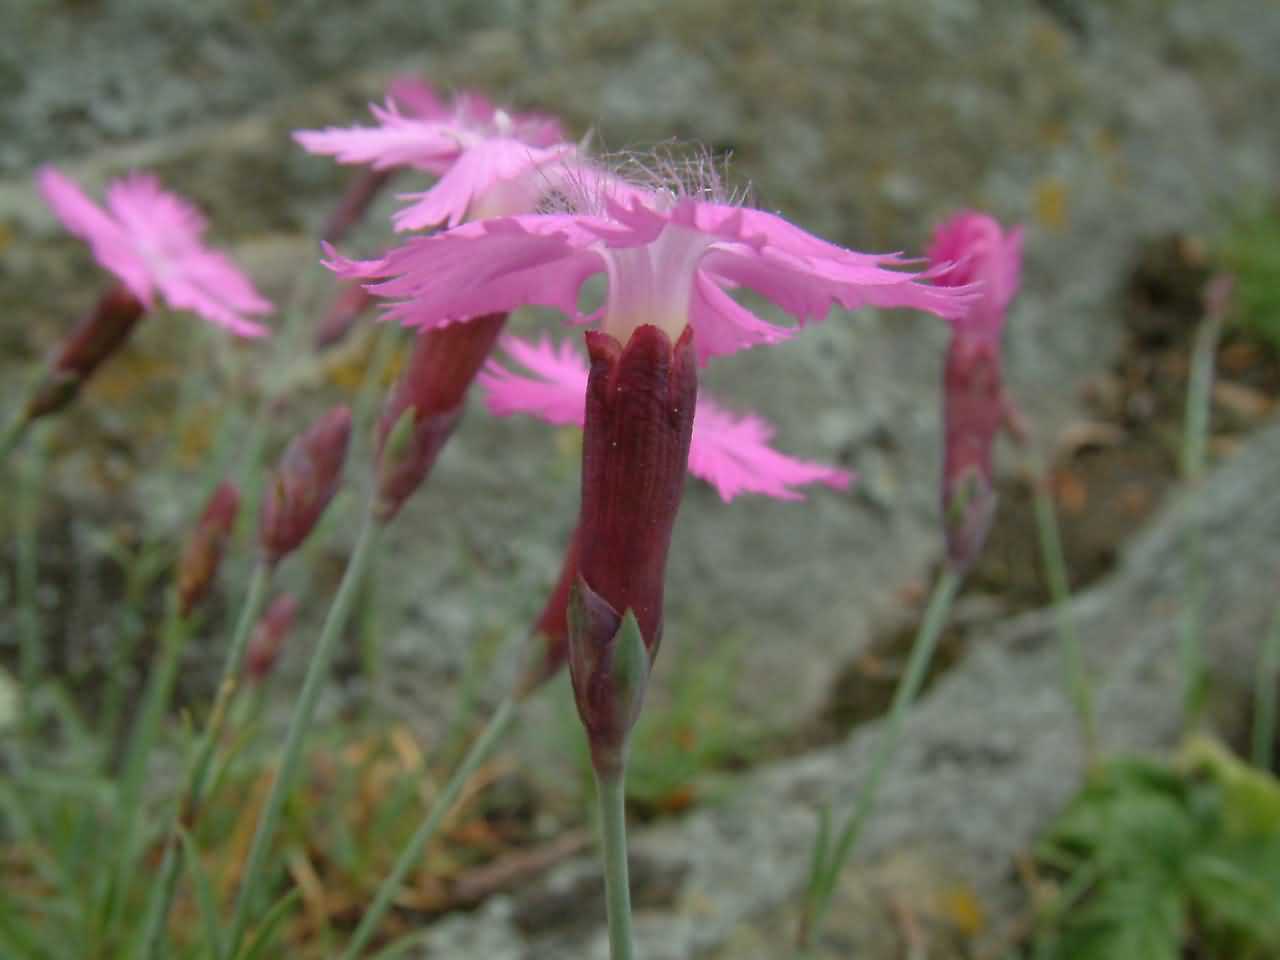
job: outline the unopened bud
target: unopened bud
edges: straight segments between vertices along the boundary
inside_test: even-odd
[[[268,561],[274,564],[298,547],[310,533],[339,487],[351,429],[351,412],[346,406],[339,406],[328,412],[309,429],[290,443],[274,473],[267,483],[260,518],[260,541]]]
[[[179,614],[185,619],[207,594],[216,575],[226,544],[232,533],[239,508],[240,498],[236,485],[224,481],[214,490],[184,548],[178,571]]]
[[[57,411],[67,405],[96,370],[108,357],[122,346],[145,311],[145,307],[125,286],[118,284],[107,291],[92,310],[84,316],[58,348],[43,378],[28,401],[24,413],[25,419],[29,421]]]
[[[245,671],[249,680],[255,683],[261,683],[270,675],[279,659],[295,621],[298,608],[297,600],[291,594],[282,594],[274,600],[255,628],[249,643],[245,663]]]
[[[390,394],[378,425],[377,482],[376,516],[381,523],[389,522],[424,480],[461,417],[467,389],[488,356],[506,320],[506,314],[492,314],[418,334],[407,366]]]

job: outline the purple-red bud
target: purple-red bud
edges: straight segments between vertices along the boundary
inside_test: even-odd
[[[59,346],[45,375],[28,401],[24,413],[25,419],[29,421],[57,411],[69,403],[101,364],[124,344],[145,312],[145,306],[121,283],[107,290],[92,310],[87,313]]]
[[[219,567],[225,546],[233,531],[240,504],[239,491],[234,484],[224,481],[214,490],[184,548],[179,565],[177,583],[180,616],[187,617],[208,593]]]
[[[274,600],[255,628],[246,653],[245,670],[248,679],[255,683],[262,683],[273,670],[283,650],[287,638],[293,627],[298,608],[298,601],[291,594],[282,594]]]
[[[351,412],[345,405],[331,410],[290,443],[274,473],[267,481],[260,517],[260,541],[268,562],[274,564],[297,548],[310,533],[339,487],[351,429]]]
[[[577,540],[576,532],[568,544],[557,581],[532,630],[531,645],[525,670],[517,686],[517,697],[524,698],[539,688],[563,667],[568,657],[569,602],[570,592],[577,578]]]
[[[418,334],[407,366],[390,394],[379,421],[377,437],[377,519],[388,523],[424,480],[461,416],[466,392],[491,351],[506,320],[506,314],[491,314]]]
[[[944,458],[942,492],[942,510],[948,562],[960,574],[969,569],[981,551],[995,513],[996,497],[993,481],[993,442],[1009,415],[1001,379],[999,345],[995,338],[955,335],[949,344],[944,371]]]
[[[578,577],[570,604],[570,667],[578,710],[588,734],[597,771],[609,776],[621,764],[628,734],[639,709],[648,665],[656,655],[662,635],[664,578],[669,545],[683,490],[697,394],[696,364],[691,330],[687,328],[675,346],[659,327],[644,324],[635,329],[625,347],[609,334],[588,331],[586,338],[591,364],[587,388],[583,440],[582,501],[577,537]],[[644,650],[644,678],[629,646],[629,622]]]

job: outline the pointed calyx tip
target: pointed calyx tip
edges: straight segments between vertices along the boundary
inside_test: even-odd
[[[339,488],[352,426],[351,412],[345,405],[331,410],[290,443],[271,478],[266,483],[259,528],[260,541],[268,563],[277,563],[301,544],[310,533]]]

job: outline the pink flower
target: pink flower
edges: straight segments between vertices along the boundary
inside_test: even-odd
[[[937,229],[929,253],[936,270],[936,282],[943,284],[981,283],[980,293],[965,314],[952,320],[953,335],[946,356],[943,379],[944,423],[944,456],[941,496],[948,560],[961,573],[976,561],[993,521],[997,501],[993,478],[994,442],[1002,427],[1019,421],[1003,385],[1000,350],[1000,338],[1008,306],[1017,289],[1020,277],[1022,230],[1004,231],[995,219],[982,213],[964,212]]]
[[[579,322],[599,321],[600,328],[623,344],[640,324],[656,324],[675,343],[688,325],[693,327],[699,362],[753,345],[782,342],[794,332],[764,321],[734,301],[725,290],[744,286],[758,292],[802,323],[824,319],[832,306],[911,307],[950,317],[962,316],[973,293],[969,287],[939,288],[920,282],[929,275],[906,271],[899,256],[857,253],[822,241],[774,214],[662,191],[654,192],[628,187],[606,176],[581,172],[583,201],[594,213],[511,216],[462,225],[433,236],[414,239],[373,261],[355,262],[330,253],[329,267],[347,277],[365,279],[371,292],[395,300],[386,315],[408,325],[430,328],[528,304],[555,307]],[[577,305],[583,282],[596,274],[606,274],[609,289],[603,309],[583,317]]]
[[[190,310],[242,337],[257,337],[269,331],[247,317],[270,313],[273,305],[259,294],[250,281],[225,255],[207,248],[200,239],[206,228],[205,218],[186,200],[162,188],[153,176],[135,172],[108,185],[106,211],[93,203],[75,183],[53,167],[43,167],[36,176],[41,195],[67,230],[88,242],[98,263],[114,274],[145,307],[151,308],[158,293],[172,308]]]
[[[928,253],[928,259],[935,268],[933,278],[937,285],[954,286],[980,284],[980,292],[964,313],[952,318],[957,331],[998,337],[1002,329],[1007,308],[1019,286],[1023,238],[1023,229],[1018,227],[1005,232],[996,220],[988,215],[973,211],[965,211],[953,217],[935,231]]]
[[[797,488],[816,483],[840,490],[847,489],[852,479],[847,471],[786,456],[769,446],[774,427],[756,415],[731,413],[709,397],[698,394],[688,461],[689,472],[713,485],[726,503],[747,492],[785,500],[804,499]],[[489,410],[500,417],[523,412],[557,425],[583,426],[589,369],[585,357],[567,340],[556,346],[547,337],[535,343],[509,336],[502,339],[503,350],[529,374],[520,374],[491,359],[479,378]]]
[[[491,139],[507,139],[532,147],[547,147],[564,139],[557,119],[539,113],[512,113],[498,107],[481,94],[463,92],[446,105],[424,84],[403,79],[391,86],[385,106],[369,105],[378,125],[370,127],[356,126],[294,131],[294,139],[310,153],[336,157],[341,164],[371,164],[376,170],[410,166],[439,174],[448,169],[466,149]],[[411,110],[407,116],[402,110],[405,105]]]
[[[543,114],[507,112],[479,94],[463,93],[446,105],[425,85],[402,79],[390,89],[385,107],[370,106],[379,125],[294,132],[294,139],[311,153],[334,156],[343,164],[369,164],[379,170],[410,166],[440,175],[440,181],[428,191],[403,197],[414,202],[394,218],[397,229],[406,230],[459,224],[462,220],[532,211],[542,195],[536,172],[574,151],[563,139],[558,121]],[[402,112],[401,102],[411,107],[411,115]]]

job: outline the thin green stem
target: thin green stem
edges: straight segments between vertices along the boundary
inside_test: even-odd
[[[1274,615],[1270,630],[1264,640],[1257,671],[1251,751],[1252,763],[1260,770],[1270,770],[1273,751],[1276,743],[1277,689],[1277,674],[1280,669],[1280,605]]]
[[[22,477],[16,522],[16,602],[20,627],[19,652],[19,679],[23,709],[23,731],[30,735],[34,720],[30,709],[42,670],[42,658],[38,601],[39,504],[47,458],[47,451],[44,442],[38,442]]]
[[[24,416],[20,416],[12,421],[0,435],[0,463],[4,462],[7,458],[20,444],[26,433],[31,421]]]
[[[336,641],[346,624],[357,589],[372,555],[381,527],[373,519],[371,505],[356,544],[323,626],[291,718],[279,767],[257,824],[235,906],[228,943],[231,956],[239,949],[261,884],[265,858],[276,831],[284,802],[296,776],[304,742],[313,717],[320,691],[328,674]]]
[[[149,760],[155,744],[161,722],[171,698],[181,657],[189,632],[189,624],[179,613],[176,595],[170,597],[164,626],[159,659],[149,676],[125,758],[117,807],[123,819],[118,850],[117,869],[107,920],[108,940],[113,933],[122,911],[138,853],[139,835],[144,819],[143,790]]]
[[[1179,655],[1182,677],[1182,698],[1184,718],[1188,725],[1194,724],[1203,705],[1205,680],[1201,634],[1203,609],[1206,591],[1202,524],[1198,516],[1199,491],[1207,460],[1207,448],[1216,350],[1223,322],[1223,311],[1210,309],[1197,331],[1193,348],[1186,406],[1181,461],[1183,476],[1191,491],[1189,498],[1192,513],[1185,544],[1186,576],[1185,593],[1186,599],[1180,632]]]
[[[624,772],[612,777],[596,776],[604,866],[608,928],[611,960],[633,960],[634,955],[627,853]]]
[[[385,914],[400,891],[408,875],[417,865],[427,844],[455,804],[461,790],[506,731],[514,715],[516,701],[509,697],[503,701],[472,745],[444,788],[435,799],[428,814],[408,842],[390,873],[382,883],[374,900],[362,918],[342,956],[342,960],[355,960],[375,933]]]
[[[1077,714],[1087,763],[1091,769],[1097,760],[1097,736],[1092,687],[1084,654],[1070,606],[1071,596],[1067,566],[1054,504],[1046,472],[1033,466],[1031,471],[1035,518],[1042,561],[1048,582],[1056,631],[1059,639],[1067,681],[1067,687]]]
[[[937,642],[947,621],[951,607],[960,584],[960,576],[948,567],[937,582],[912,647],[904,675],[898,683],[884,728],[880,735],[870,768],[863,781],[851,814],[839,834],[834,848],[825,865],[825,875],[816,888],[816,894],[806,906],[806,916],[801,928],[802,947],[819,936],[837,880],[873,810],[881,782],[891,760],[897,750],[908,710],[914,702],[926,678]]]
[[[144,958],[154,957],[159,948],[172,906],[180,870],[179,833],[184,821],[189,827],[194,824],[202,806],[209,772],[233,696],[243,672],[249,637],[262,612],[268,593],[274,567],[264,560],[259,560],[255,566],[224,664],[213,707],[198,745],[195,758],[189,769],[171,835],[167,843],[157,882],[147,911],[141,950],[136,954]]]

